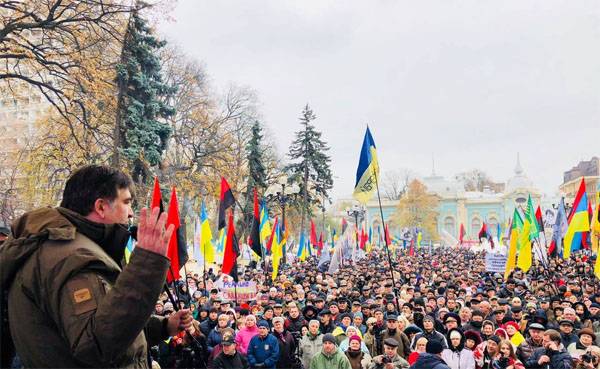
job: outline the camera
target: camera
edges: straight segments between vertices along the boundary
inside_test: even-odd
[[[382,364],[387,364],[392,362],[392,361],[388,356],[384,355],[382,359]]]
[[[594,363],[594,359],[595,359],[593,355],[589,353],[585,353],[585,354],[581,356],[581,360],[585,363]]]

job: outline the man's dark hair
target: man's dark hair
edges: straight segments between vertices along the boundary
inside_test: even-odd
[[[103,165],[87,165],[76,170],[67,181],[65,187],[63,194],[63,198],[60,206],[71,210],[85,216],[91,213],[93,209],[95,201],[100,198],[110,201],[116,200],[118,189],[131,188],[133,183],[130,177],[122,171]]]

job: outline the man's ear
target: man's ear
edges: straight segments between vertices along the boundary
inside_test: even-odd
[[[94,202],[93,212],[95,212],[100,218],[104,219],[105,217],[106,212],[109,205],[107,201],[105,199],[99,198]]]

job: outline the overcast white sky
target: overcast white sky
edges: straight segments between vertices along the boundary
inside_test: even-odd
[[[282,1],[179,0],[171,15],[175,21],[163,23],[159,29],[165,37],[205,64],[214,86],[224,88],[232,83],[249,86],[257,92],[264,121],[275,135],[280,151],[285,152],[298,126],[298,117],[307,101],[318,116],[316,124],[330,145],[335,184],[334,197],[346,196],[352,192],[359,152],[366,123],[370,124],[378,150],[381,169],[410,168],[423,175],[431,173],[431,157],[435,157],[436,173],[448,176],[473,168],[481,168],[498,181],[505,181],[512,175],[518,151],[525,171],[543,192],[554,193],[562,180],[562,173],[580,161],[600,154],[600,3],[596,0],[414,1],[385,0],[357,1]]]

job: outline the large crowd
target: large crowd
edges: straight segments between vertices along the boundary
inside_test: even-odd
[[[259,291],[254,300],[233,302],[224,298],[219,284],[225,277],[210,270],[204,275],[190,273],[173,285],[172,292],[178,306],[173,305],[166,292],[156,303],[155,314],[167,316],[179,308],[191,308],[194,318],[193,328],[152,348],[151,353],[155,365],[163,367],[347,369],[400,368],[429,369],[539,369],[600,368],[600,293],[590,260],[585,252],[568,260],[551,259],[545,267],[536,261],[527,274],[517,268],[508,276],[486,271],[484,253],[462,249],[439,249],[410,256],[401,252],[392,258],[393,277],[385,253],[375,250],[359,261],[345,261],[335,273],[319,271],[315,260],[288,262],[273,283],[262,270],[255,268],[240,269],[240,281],[256,281]]]

